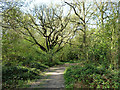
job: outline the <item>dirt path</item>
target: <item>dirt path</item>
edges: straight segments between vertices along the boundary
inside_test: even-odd
[[[75,63],[73,64],[67,64],[58,66],[52,67],[45,71],[45,77],[44,75],[43,79],[40,79],[36,81],[31,83],[31,88],[64,88],[65,87],[64,82],[64,76],[63,75],[66,67],[71,65],[75,65]]]

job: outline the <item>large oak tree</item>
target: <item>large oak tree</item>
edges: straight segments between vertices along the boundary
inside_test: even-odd
[[[54,53],[55,53],[62,49],[67,42],[71,39],[72,34],[72,30],[67,30],[66,28],[68,27],[69,21],[69,16],[70,12],[69,12],[65,15],[63,15],[63,8],[61,6],[57,5],[54,7],[53,6],[49,7],[45,5],[41,5],[43,6],[33,8],[33,10],[28,13],[28,12],[26,13],[22,12],[19,8],[15,7],[12,7],[11,9],[4,11],[4,22],[3,27],[6,28],[11,28],[15,31],[22,35],[24,39],[32,43],[32,45],[36,45],[40,47],[41,50],[46,52],[47,53],[55,48]]]

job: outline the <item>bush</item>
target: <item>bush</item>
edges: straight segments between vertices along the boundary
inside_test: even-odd
[[[40,77],[39,72],[40,74],[40,70],[35,68],[30,68],[23,66],[8,66],[10,67],[3,66],[2,74],[3,78],[2,76],[3,86],[3,88],[12,88],[17,86],[15,85],[17,85],[19,80],[26,80],[30,79],[31,80],[37,78],[39,78]]]
[[[41,62],[32,62],[29,67],[34,68],[40,69],[42,72],[43,70],[48,68],[49,67],[45,65],[40,63]]]
[[[70,66],[70,67],[66,69],[66,71],[64,75],[66,86],[68,88],[69,88],[73,87],[75,82],[81,82],[85,84],[86,85],[88,85],[88,87],[95,88],[118,88],[119,84],[119,80],[117,76],[116,78],[116,75],[115,75],[108,70],[107,71],[103,65],[92,64],[90,63],[88,64],[86,64],[82,67],[78,65],[74,66]]]

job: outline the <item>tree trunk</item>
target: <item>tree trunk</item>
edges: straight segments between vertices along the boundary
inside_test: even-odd
[[[119,12],[118,14],[118,65],[120,65],[120,0],[118,4],[118,12]],[[120,66],[119,67],[120,67]],[[120,76],[120,75],[119,75]]]
[[[104,2],[102,2],[102,5],[100,9],[101,15],[101,20],[102,30],[104,26],[104,21],[103,23],[104,17],[103,19],[104,13],[103,11],[104,7]]]
[[[84,59],[87,60],[87,56],[86,47],[86,28],[85,15],[85,2],[83,2],[83,21],[84,21],[83,25],[84,23],[83,28],[84,32],[83,37],[83,49],[84,55]]]
[[[112,63],[114,70],[116,66],[116,59],[115,56],[116,58],[115,54],[116,56],[115,47],[114,39],[115,37],[114,38],[115,29],[113,25],[111,40],[111,65]]]

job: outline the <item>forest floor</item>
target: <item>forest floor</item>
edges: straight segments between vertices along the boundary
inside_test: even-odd
[[[73,65],[80,64],[78,63],[67,63],[63,65],[59,65],[52,67],[48,68],[50,69],[45,70],[44,75],[42,79],[39,79],[34,82],[31,82],[30,84],[30,88],[65,88],[64,79],[64,72],[66,67]]]

